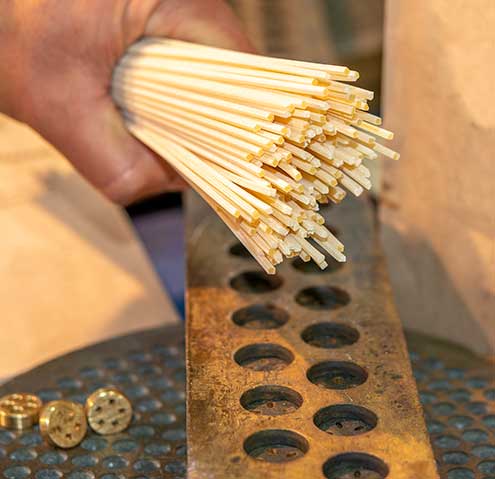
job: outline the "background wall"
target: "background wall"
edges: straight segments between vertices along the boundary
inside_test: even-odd
[[[396,133],[395,147],[403,154],[399,163],[387,162],[382,200],[383,238],[400,315],[406,325],[435,335],[447,337],[478,351],[495,355],[495,108],[495,91],[493,87],[495,39],[495,3],[491,0],[475,0],[468,2],[454,2],[447,0],[403,0],[388,2],[386,14],[385,50],[384,112],[386,124]]]

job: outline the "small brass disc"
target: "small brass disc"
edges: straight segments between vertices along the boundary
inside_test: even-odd
[[[103,435],[114,434],[121,432],[127,428],[131,421],[133,412],[131,403],[124,394],[114,388],[101,388],[90,395],[86,402],[86,413],[90,427],[96,432]]]
[[[39,421],[41,435],[51,444],[63,448],[71,448],[76,446],[81,443],[85,436],[87,431],[87,423],[83,406],[74,402],[63,400],[57,400],[49,403],[42,409]]]
[[[40,411],[42,406],[42,402],[37,396],[26,393],[15,393],[2,397],[0,400],[0,426],[8,429],[21,430],[30,428],[38,422]]]

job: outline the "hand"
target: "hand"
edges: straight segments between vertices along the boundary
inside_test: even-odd
[[[67,157],[83,176],[111,200],[123,204],[154,193],[178,189],[185,184],[173,169],[128,133],[109,93],[113,68],[128,46],[144,35],[166,36],[189,41],[242,50],[252,50],[230,8],[221,0],[72,0],[68,2],[57,0],[0,0],[0,111],[30,125]]]

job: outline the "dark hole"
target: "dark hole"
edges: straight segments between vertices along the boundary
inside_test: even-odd
[[[238,242],[232,245],[229,249],[229,253],[234,256],[242,258],[250,259],[254,259],[250,253],[242,243]]]
[[[105,421],[102,419],[101,418],[98,422],[99,425],[103,425]]]
[[[353,345],[359,338],[359,334],[357,330],[349,326],[341,324],[328,322],[322,322],[309,326],[302,332],[301,336],[304,341],[312,346],[329,349],[339,348],[345,346]]]
[[[111,398],[108,400],[108,401],[110,405],[113,405],[115,403],[115,399]]]
[[[318,286],[302,289],[296,296],[297,303],[308,308],[317,310],[334,309],[347,305],[350,301],[350,297],[348,293],[340,288],[325,286]]]
[[[389,468],[382,460],[370,455],[362,453],[344,453],[336,456],[326,461],[323,467],[323,473],[327,479],[382,479],[387,477],[389,473]]]
[[[126,412],[126,409],[124,408],[119,408],[118,412],[122,414]]]
[[[304,262],[300,257],[295,258],[292,262],[292,266],[297,270],[303,273],[310,274],[322,274],[329,273],[337,271],[343,267],[345,263],[340,262],[336,260],[330,255],[325,255],[325,260],[328,265],[326,269],[322,269],[313,261]]]
[[[114,420],[111,422],[112,426],[114,426],[118,425],[119,421],[118,423],[118,420]]]
[[[101,406],[97,406],[95,409],[96,412],[101,412],[102,410]]]
[[[343,404],[326,407],[318,411],[314,417],[314,424],[320,429],[332,435],[347,436],[352,436],[362,434],[375,428],[377,424],[377,417],[373,412],[365,408],[348,404]]]
[[[264,305],[260,304],[256,304],[236,311],[232,317],[233,322],[239,326],[245,327],[249,329],[273,329],[281,327],[288,321],[289,317],[288,313],[282,309],[270,304]]]
[[[281,463],[291,461],[303,456],[309,450],[309,445],[306,439],[302,436],[292,431],[275,429],[261,431],[253,434],[246,439],[244,443],[244,448],[247,454],[257,460],[275,463]]]
[[[334,204],[330,202],[328,203],[324,203],[319,205],[319,213],[323,215],[327,212],[334,208]]]
[[[316,364],[308,370],[307,375],[308,379],[313,383],[319,386],[329,389],[348,389],[362,384],[367,380],[368,374],[363,368],[354,363],[349,362],[331,361],[327,361]]]
[[[289,388],[276,385],[268,385],[266,386],[260,386],[246,391],[240,398],[241,405],[248,410],[258,414],[274,416],[286,414],[296,410],[302,405],[303,400],[300,394]]]
[[[278,276],[274,275],[269,275],[261,271],[247,271],[237,275],[230,280],[230,286],[238,291],[246,293],[263,293],[272,291],[280,287],[282,283],[282,279]]]
[[[240,349],[235,353],[234,358],[237,363],[244,367],[258,371],[267,371],[280,370],[284,368],[293,361],[294,357],[292,353],[287,349],[276,344],[268,343],[259,343],[246,346]]]

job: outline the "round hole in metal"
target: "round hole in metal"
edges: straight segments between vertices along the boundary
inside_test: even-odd
[[[389,468],[382,460],[372,455],[361,453],[344,453],[336,456],[326,461],[323,467],[324,476],[328,479],[382,479],[387,477],[389,473]]]
[[[246,271],[234,276],[230,281],[230,286],[237,291],[245,293],[266,293],[278,289],[282,284],[282,279],[276,275],[269,275],[262,271]]]
[[[245,409],[258,414],[272,416],[287,414],[296,410],[303,404],[303,398],[299,393],[290,388],[277,385],[264,385],[249,390],[241,395],[240,402]]]
[[[326,361],[313,365],[307,372],[307,377],[312,383],[324,388],[331,389],[348,389],[362,384],[367,380],[368,374],[362,367],[352,362],[338,361]]]
[[[232,320],[236,325],[250,329],[275,329],[284,325],[289,320],[289,315],[286,311],[271,304],[254,304],[240,309],[234,312],[232,316]]]
[[[319,274],[330,273],[335,272],[341,269],[344,265],[344,263],[336,261],[334,258],[328,255],[325,255],[325,260],[328,265],[325,269],[321,269],[314,261],[309,261],[305,262],[299,257],[295,258],[292,262],[292,266],[298,271],[307,274]]]
[[[254,259],[245,246],[240,242],[235,242],[237,243],[232,244],[229,249],[229,253],[233,256],[235,256],[241,258],[250,259]]]
[[[319,206],[319,210],[320,214],[324,214],[325,211],[328,211],[334,208],[334,204],[329,202],[330,203],[321,203]]]
[[[303,306],[311,309],[320,310],[336,309],[346,305],[350,302],[350,297],[348,293],[342,289],[336,287],[326,286],[312,286],[304,289],[297,293],[295,298],[297,303]]]
[[[475,479],[475,476],[474,472],[467,468],[461,467],[457,468],[458,467],[451,469],[450,469],[447,474],[447,479]]]
[[[442,459],[445,464],[456,465],[463,465],[469,462],[469,455],[461,451],[448,451],[442,455]]]
[[[271,371],[280,370],[284,368],[294,360],[294,356],[291,351],[279,345],[271,343],[258,343],[243,347],[234,354],[235,361],[241,366],[258,371]]]
[[[332,435],[343,436],[353,436],[365,433],[375,428],[378,421],[377,416],[371,411],[363,407],[349,404],[341,404],[326,407],[318,411],[314,417],[314,423],[319,429]]]
[[[304,341],[309,344],[316,347],[329,349],[333,349],[351,345],[358,341],[359,337],[359,332],[355,329],[349,326],[343,324],[328,322],[322,322],[308,326],[302,333],[301,336]]]
[[[292,461],[301,457],[308,451],[309,447],[308,441],[304,437],[297,433],[289,430],[277,429],[270,429],[257,432],[248,437],[244,442],[244,448],[246,453],[253,458],[257,460],[274,463],[282,463]]]

